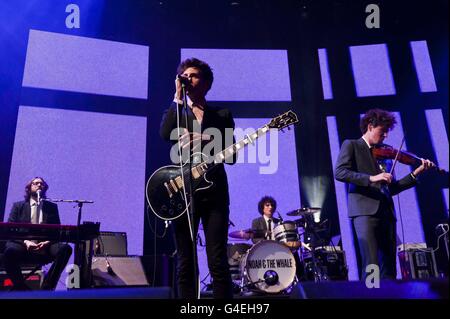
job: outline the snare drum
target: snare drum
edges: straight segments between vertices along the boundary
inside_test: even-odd
[[[291,287],[295,280],[296,272],[296,266],[294,257],[290,249],[283,244],[275,241],[263,240],[253,246],[242,258],[240,262],[240,267],[243,277],[245,285],[252,286],[257,290],[268,293],[279,293],[284,291]]]
[[[288,247],[296,249],[300,247],[301,245],[298,232],[298,228],[295,222],[291,221],[283,221],[276,226],[273,231],[275,240],[283,243]]]

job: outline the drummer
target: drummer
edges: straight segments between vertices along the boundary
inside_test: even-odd
[[[276,201],[273,197],[265,196],[261,198],[258,204],[258,210],[261,217],[256,218],[252,222],[252,230],[256,232],[252,239],[253,243],[255,244],[265,239],[268,240],[275,240],[273,232],[274,227],[281,221],[273,217],[273,213],[275,212],[277,205]]]
[[[257,218],[252,221],[252,229],[254,232],[252,239],[253,243],[256,244],[263,240],[275,240],[273,230],[282,220],[273,217],[273,215],[276,210],[277,206],[277,202],[273,197],[269,196],[265,196],[261,198],[258,204],[258,211],[262,216]],[[291,252],[293,253],[296,264],[296,273],[299,280],[304,280],[304,272],[303,265],[300,259],[299,251],[295,250]]]

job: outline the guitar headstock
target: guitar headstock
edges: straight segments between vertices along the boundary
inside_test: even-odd
[[[275,128],[279,130],[280,130],[298,122],[299,122],[297,115],[294,112],[290,110],[272,119],[268,125],[266,125],[270,128]]]

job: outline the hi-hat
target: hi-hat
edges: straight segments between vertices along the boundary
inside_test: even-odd
[[[229,237],[237,239],[242,239],[246,240],[254,238],[263,238],[267,235],[266,234],[264,230],[256,229],[247,229],[245,230],[240,230],[229,233]]]
[[[314,207],[302,207],[304,208],[300,208],[287,213],[288,216],[299,216],[310,215],[319,212],[321,209],[322,208]]]

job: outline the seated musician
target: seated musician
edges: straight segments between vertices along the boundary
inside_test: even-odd
[[[273,217],[273,214],[276,209],[277,205],[276,200],[269,196],[265,196],[258,202],[258,210],[261,215],[262,216],[257,218],[252,221],[252,230],[255,231],[254,237],[252,239],[253,243],[255,244],[265,239],[270,240],[274,240],[273,230],[275,226],[279,223],[279,219]]]
[[[264,196],[258,203],[258,211],[262,216],[257,218],[252,221],[252,230],[255,232],[251,241],[255,244],[263,240],[275,240],[273,230],[282,220],[272,217],[277,207],[277,201],[272,197],[268,196]],[[296,265],[296,274],[299,280],[304,280],[304,274],[303,265],[300,260],[299,253],[296,249],[292,251]]]
[[[72,248],[67,244],[57,242],[43,241],[39,242],[32,240],[10,240],[6,244],[2,262],[4,267],[14,285],[13,290],[29,290],[25,283],[21,270],[21,264],[28,263],[37,263],[44,264],[53,262],[42,284],[42,289],[49,290],[55,289],[62,272],[67,264],[72,253]],[[8,222],[21,223],[46,224],[60,224],[60,220],[58,210],[58,206],[54,203],[40,199],[45,197],[48,189],[48,185],[42,177],[34,177],[25,187],[25,200],[14,203],[9,217]]]

